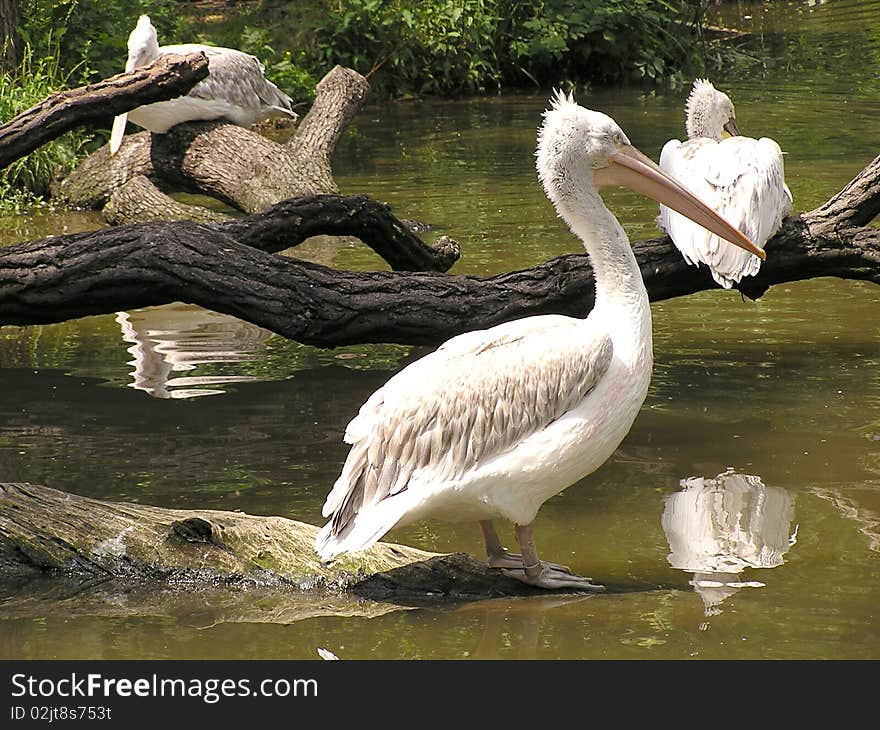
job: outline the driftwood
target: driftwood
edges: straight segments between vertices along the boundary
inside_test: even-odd
[[[94,84],[53,94],[40,103],[0,126],[0,169],[75,127],[105,123],[115,115],[127,112],[141,105],[171,99],[187,93],[199,81],[208,75],[208,61],[203,53],[195,53],[184,56],[170,54],[161,58],[152,66],[117,75]]]
[[[203,193],[246,213],[255,213],[283,200],[296,197],[339,192],[329,163],[336,144],[368,92],[369,85],[364,78],[352,70],[336,66],[318,83],[314,102],[288,142],[279,144],[251,130],[220,122],[197,122],[177,125],[165,134],[151,135],[148,131],[126,136],[118,154],[111,158],[106,145],[85,160],[53,190],[55,196],[77,207],[104,209],[105,218],[112,223],[129,223],[150,220],[217,220],[228,216],[194,206],[181,206],[165,194],[165,190],[180,190]],[[149,196],[149,204],[144,204],[144,195]]]
[[[544,592],[507,577],[464,554],[440,555],[405,546],[381,543],[355,556],[344,556],[330,564],[321,563],[313,549],[317,527],[281,517],[267,517],[217,510],[178,510],[91,499],[33,484],[0,484],[0,577],[21,577],[48,572],[82,581],[156,581],[179,588],[226,585],[299,592],[308,589],[344,590],[364,598],[397,602],[416,601],[427,596],[463,599],[540,594]]]
[[[585,255],[566,255],[532,268],[486,278],[423,273],[341,271],[268,253],[294,245],[306,236],[321,233],[356,235],[369,243],[396,268],[444,270],[454,261],[458,247],[446,239],[432,252],[377,203],[372,220],[357,214],[369,199],[321,196],[284,202],[261,214],[221,224],[150,223],[45,239],[0,250],[0,324],[36,324],[177,301],[189,302],[243,319],[300,342],[321,346],[374,342],[436,345],[453,335],[534,314],[553,313],[584,316],[593,305],[593,274]],[[744,279],[739,290],[755,299],[775,284],[826,275],[880,283],[880,230],[867,225],[880,209],[880,160],[875,159],[839,193],[817,209],[787,218],[781,230],[766,244],[767,258],[757,276]],[[652,301],[718,288],[705,269],[688,266],[667,237],[633,244]],[[391,241],[400,234],[399,246],[380,246]]]

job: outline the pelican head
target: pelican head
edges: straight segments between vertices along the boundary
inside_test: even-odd
[[[538,133],[536,164],[540,181],[549,197],[553,200],[572,185],[572,170],[593,171],[606,167],[610,159],[621,147],[630,145],[628,138],[615,121],[603,113],[586,109],[575,102],[573,96],[557,90],[551,100],[551,108],[544,112],[542,125]]]
[[[766,255],[743,234],[677,181],[661,170],[655,163],[633,146],[619,125],[607,115],[580,107],[572,96],[557,92],[551,100],[551,108],[543,114],[543,123],[538,134],[536,165],[539,177],[547,195],[557,207],[576,205],[586,196],[607,185],[625,186],[675,210],[718,236],[763,259]]]
[[[732,137],[740,134],[736,124],[734,105],[728,96],[714,87],[707,79],[697,79],[694,83],[686,104],[686,130],[689,140],[700,137],[721,141],[725,132]]]
[[[128,41],[128,59],[126,65],[126,72],[151,64],[159,55],[159,48],[157,32],[150,20],[149,16],[144,14],[140,16],[136,26],[129,36]]]

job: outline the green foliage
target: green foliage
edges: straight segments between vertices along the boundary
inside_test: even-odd
[[[0,215],[18,214],[25,208],[41,202],[42,197],[49,192],[49,186],[58,172],[70,168],[81,154],[83,146],[90,138],[86,132],[70,132],[39,148],[26,157],[18,160],[0,172]],[[16,72],[0,76],[0,120],[8,120],[41,101],[50,94],[66,85],[70,76],[77,73],[78,67],[67,73],[61,69],[57,56],[37,56],[29,44],[25,43],[23,62]]]
[[[240,43],[236,46],[238,49],[256,56],[264,65],[267,78],[288,94],[296,101],[310,101],[314,98],[317,79],[306,69],[306,60],[304,51],[300,50],[295,61],[293,54],[290,50],[277,51],[271,42],[269,30],[247,25],[242,30]]]
[[[57,54],[61,68],[71,69],[79,65],[88,72],[89,80],[106,78],[124,70],[127,53],[127,39],[140,14],[148,13],[161,38],[176,38],[178,43],[187,29],[178,4],[173,0],[18,0],[23,24],[22,35],[37,54]]]
[[[619,83],[645,80],[659,81],[671,78],[687,61],[687,49],[680,39],[687,28],[676,22],[679,18],[677,9],[664,0],[544,0],[543,2],[511,3],[506,17],[512,20],[507,32],[510,38],[511,62],[541,86],[556,83],[563,79],[573,83],[586,81],[603,84]]]
[[[369,74],[383,70],[377,84],[390,94],[421,93],[452,94],[533,83],[544,87],[564,82],[608,84],[646,80],[654,82],[672,79],[688,61],[687,44],[680,39],[690,33],[689,26],[680,22],[679,11],[665,0],[455,0],[425,0],[415,5],[397,0],[316,0],[321,12],[300,14],[300,19],[310,25],[309,36],[302,36],[310,57],[318,58],[321,68],[339,63]]]
[[[429,0],[415,4],[391,0],[319,0],[322,12],[315,16],[310,52],[324,69],[340,63],[370,76],[383,67],[380,85],[384,84],[391,93],[456,93],[479,90],[488,85],[499,85],[500,67],[495,52],[498,18],[495,11],[496,3],[483,0]]]

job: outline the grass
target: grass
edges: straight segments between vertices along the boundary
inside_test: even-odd
[[[22,214],[37,205],[44,205],[54,178],[71,169],[77,160],[85,155],[85,146],[91,138],[91,134],[82,130],[74,130],[43,146],[26,157],[18,160],[0,172],[0,215],[6,216]],[[37,57],[30,47],[26,45],[22,64],[13,72],[0,75],[0,121],[7,122],[23,111],[35,105],[57,90],[64,88],[79,69],[66,73],[62,71],[55,56]]]

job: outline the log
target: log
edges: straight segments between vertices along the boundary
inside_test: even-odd
[[[336,66],[317,84],[315,101],[287,143],[279,144],[252,130],[221,122],[192,122],[175,126],[165,134],[152,135],[146,132],[126,136],[118,154],[111,158],[106,145],[87,158],[52,191],[55,196],[73,206],[101,209],[120,187],[136,176],[146,176],[157,188],[153,195],[159,211],[168,211],[164,220],[205,220],[205,212],[176,208],[168,199],[158,200],[159,191],[182,190],[209,195],[230,206],[246,213],[255,213],[288,198],[337,193],[338,189],[332,173],[331,157],[337,142],[368,93],[369,83],[353,70]],[[116,224],[156,220],[156,212],[139,204],[135,196],[118,195],[104,218]]]
[[[315,234],[355,235],[376,248],[395,268],[445,270],[458,258],[458,244],[443,238],[434,249],[427,246],[390,213],[389,207],[363,196],[315,196],[281,204],[262,214],[211,226],[186,222],[138,224],[67,236],[58,236],[0,249],[0,324],[48,323],[93,314],[119,311],[113,302],[128,301],[132,308],[176,301],[215,302],[212,308],[275,330],[304,326],[314,315],[310,289],[334,290],[332,269],[267,253],[286,249]],[[342,287],[335,290],[342,319],[356,315],[345,303],[346,291]]]
[[[208,75],[208,60],[202,52],[185,55],[169,54],[160,58],[151,66],[120,74],[94,84],[52,94],[37,105],[23,112],[0,127],[0,170],[8,165],[75,127],[105,123],[113,116],[130,111],[144,104],[171,99],[185,94],[197,83]]]
[[[368,204],[368,198],[319,196],[283,202],[266,213],[213,225],[150,223],[45,239],[0,250],[0,326],[48,323],[76,317],[181,301],[230,314],[306,344],[328,347],[376,341],[435,346],[456,334],[531,315],[550,313],[584,316],[593,307],[593,274],[585,255],[563,256],[529,269],[484,278],[423,273],[341,271],[272,254],[310,235],[356,233],[400,269],[443,268],[457,256],[457,245],[442,241],[433,252],[412,235],[393,247],[391,237],[407,234],[401,221],[387,223],[380,203]],[[775,284],[825,275],[880,283],[880,230],[867,225],[880,202],[880,156],[825,205],[788,219],[766,246],[767,258],[757,276],[744,279],[738,290],[755,299]],[[637,242],[633,245],[652,302],[718,288],[706,269],[687,265],[668,237]],[[332,221],[321,217],[322,206],[329,206]],[[365,206],[375,212],[374,220],[360,213]],[[403,251],[409,261],[393,258]]]
[[[184,204],[175,200],[161,191],[142,173],[130,178],[111,194],[102,212],[105,219],[109,224],[121,224],[132,217],[142,221],[161,221],[184,220],[207,223],[228,220],[230,216],[220,211],[214,211],[202,206]]]
[[[511,579],[464,554],[440,555],[401,545],[379,543],[358,555],[341,557],[330,564],[320,562],[313,548],[317,527],[281,517],[216,510],[181,510],[92,499],[34,484],[0,483],[0,575],[6,581],[48,573],[82,582],[115,580],[118,584],[156,582],[179,590],[204,586],[235,586],[274,592],[345,591],[366,599],[398,603],[417,602],[420,598],[466,600],[506,596],[541,595],[547,592]]]

